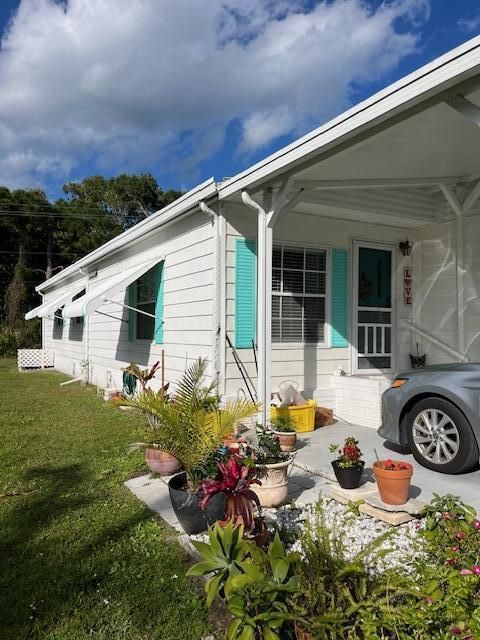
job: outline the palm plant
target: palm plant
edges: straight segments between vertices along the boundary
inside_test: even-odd
[[[168,397],[164,394],[146,391],[131,399],[122,399],[122,403],[128,406],[133,406],[154,416],[156,428],[155,436],[158,447],[165,452],[177,458],[181,463],[186,473],[189,490],[195,490],[205,474],[205,463],[222,443],[223,436],[230,435],[238,422],[254,415],[258,410],[258,405],[247,400],[241,400],[228,403],[220,409],[215,394],[216,381],[204,385],[207,361],[200,358],[187,369],[178,383],[173,397]]]

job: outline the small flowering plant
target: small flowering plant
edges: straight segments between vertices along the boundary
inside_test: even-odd
[[[388,460],[383,461],[381,468],[388,471],[399,471],[408,470],[412,467],[408,463],[404,463],[400,461],[394,461],[390,459],[386,459]]]
[[[435,493],[431,504],[426,506],[423,513],[425,517],[425,527],[422,534],[426,539],[432,555],[442,564],[458,569],[462,575],[480,575],[480,522],[477,518],[475,509],[461,501],[459,497],[450,495],[440,497]]]
[[[361,459],[363,455],[359,447],[359,441],[350,436],[345,439],[343,447],[340,448],[339,444],[333,443],[330,445],[329,450],[332,453],[338,453],[336,460],[339,467],[344,469],[358,466],[364,464],[364,461]]]

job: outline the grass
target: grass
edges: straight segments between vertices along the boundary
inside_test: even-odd
[[[187,560],[171,529],[142,505],[123,485],[123,481],[143,467],[142,454],[125,455],[128,444],[138,438],[139,417],[125,414],[97,398],[94,389],[75,385],[59,388],[65,376],[52,372],[17,373],[14,360],[0,360],[0,639],[80,640],[84,638],[103,640],[198,640],[209,631],[209,622],[199,586],[186,577]]]

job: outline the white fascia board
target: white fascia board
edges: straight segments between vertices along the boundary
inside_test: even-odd
[[[389,86],[335,118],[263,160],[219,185],[218,189],[219,199],[224,199],[237,192],[265,181],[277,174],[293,168],[309,157],[313,157],[369,128],[429,99],[451,87],[480,73],[480,36],[477,36]]]
[[[42,292],[57,284],[65,278],[119,250],[129,243],[146,235],[194,207],[201,201],[217,195],[217,186],[214,179],[210,178],[165,207],[99,247],[54,276],[36,287],[36,292]]]

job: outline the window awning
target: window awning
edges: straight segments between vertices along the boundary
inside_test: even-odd
[[[63,311],[63,317],[68,318],[79,317],[93,314],[99,307],[108,302],[111,297],[117,293],[126,290],[127,287],[165,258],[162,257],[161,257],[122,271],[104,280],[97,285],[89,289],[86,294],[73,301],[66,305]]]
[[[31,310],[25,314],[25,319],[29,320],[37,317],[42,318],[52,318],[57,310],[73,300],[71,299],[85,288],[85,281],[73,288],[59,296],[56,297]]]

